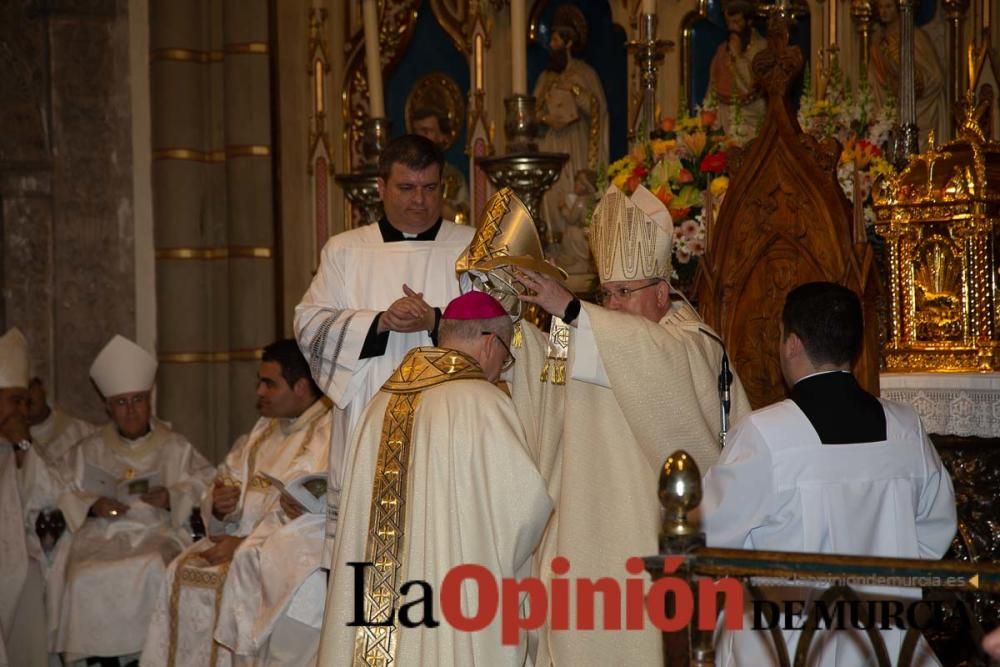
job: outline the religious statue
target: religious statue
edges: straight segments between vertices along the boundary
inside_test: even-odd
[[[470,224],[469,205],[469,193],[465,177],[454,165],[446,161],[442,173],[442,217],[460,224]],[[451,124],[448,115],[430,106],[415,109],[411,116],[411,126],[413,133],[423,136],[432,141],[443,151],[448,147],[451,134]]]
[[[949,118],[946,102],[946,80],[931,39],[922,28],[915,27],[913,33],[913,50],[916,123],[920,131],[920,149],[925,150],[928,131],[933,130],[938,140],[943,140],[949,136]],[[876,0],[875,5],[881,27],[876,33],[869,49],[868,75],[876,104],[880,109],[889,99],[896,100],[897,109],[900,86],[900,54],[901,24],[896,0]]]
[[[536,99],[538,120],[544,131],[539,144],[541,151],[566,153],[570,156],[563,169],[559,179],[550,188],[543,202],[543,218],[548,222],[554,238],[542,241],[558,240],[566,226],[566,221],[559,213],[558,207],[574,189],[574,175],[582,169],[596,170],[607,164],[609,148],[608,113],[603,86],[595,70],[579,58],[586,44],[588,28],[583,12],[571,5],[561,5],[555,10],[552,26],[549,63],[538,79],[533,94]]]
[[[590,250],[587,232],[587,218],[595,202],[597,173],[590,169],[582,169],[577,172],[573,183],[574,187],[573,191],[567,194],[564,201],[558,204],[558,210],[566,225],[563,232],[559,251],[556,257],[556,264],[570,274],[594,274],[596,271]]]
[[[752,25],[754,6],[746,0],[732,0],[724,5],[724,14],[728,37],[717,49],[710,65],[709,87],[703,106],[710,107],[717,105],[720,123],[728,136],[752,136],[756,134],[765,112],[765,101],[761,92],[755,85],[751,65],[754,57],[766,47],[766,41]]]

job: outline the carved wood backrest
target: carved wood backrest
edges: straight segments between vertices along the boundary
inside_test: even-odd
[[[803,58],[799,48],[787,45],[787,20],[775,14],[768,24],[768,47],[753,60],[754,78],[767,96],[767,111],[758,137],[730,161],[730,187],[709,235],[707,253],[700,263],[696,286],[701,314],[722,336],[754,409],[782,400],[786,394],[778,357],[780,315],[786,294],[791,288],[806,282],[820,280],[838,282],[860,294],[865,309],[866,341],[854,373],[865,388],[878,395],[877,313],[875,308],[878,285],[872,250],[863,237],[855,241],[852,225],[852,207],[837,182],[836,169],[841,146],[832,138],[820,143],[802,132],[788,98],[789,83],[802,72]]]

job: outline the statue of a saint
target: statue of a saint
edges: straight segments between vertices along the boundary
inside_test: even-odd
[[[596,72],[579,58],[585,46],[588,34],[586,19],[579,9],[571,5],[561,5],[555,10],[550,41],[550,61],[536,83],[534,90],[537,108],[537,116],[544,132],[539,143],[542,152],[562,152],[570,155],[559,178],[548,191],[543,202],[543,218],[548,222],[553,238],[542,240],[548,242],[559,239],[566,224],[557,208],[574,189],[574,175],[582,169],[598,169],[608,161],[609,141],[607,102],[602,84]]]
[[[916,123],[920,132],[920,149],[925,148],[928,131],[933,130],[938,141],[944,141],[949,135],[949,118],[946,106],[946,80],[931,39],[922,28],[914,27],[913,38],[914,80],[916,103]],[[877,0],[875,4],[881,28],[876,32],[869,49],[868,74],[875,103],[879,109],[890,98],[896,101],[897,110],[900,87],[900,48],[901,24],[896,0]]]
[[[724,15],[728,36],[726,41],[718,47],[711,62],[708,92],[702,106],[711,106],[712,102],[718,105],[719,120],[727,135],[734,136],[755,136],[765,113],[765,99],[755,85],[751,65],[754,57],[766,47],[766,40],[753,28],[752,21],[754,14],[753,5],[746,0],[733,0],[724,5]]]
[[[565,224],[555,263],[569,274],[595,274],[596,270],[590,249],[587,225],[588,221],[587,217],[594,204],[596,193],[597,172],[590,169],[583,169],[576,173],[573,183],[573,191],[566,195],[564,201],[557,206]]]
[[[446,160],[442,174],[442,218],[461,224],[471,224],[471,218],[469,214],[469,193],[465,177],[457,167]],[[451,130],[450,121],[446,113],[429,107],[414,109],[411,119],[412,132],[432,140],[442,151],[448,147]]]

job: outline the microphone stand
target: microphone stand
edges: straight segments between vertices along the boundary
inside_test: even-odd
[[[729,428],[729,417],[731,405],[731,386],[733,379],[728,356],[725,345],[721,339],[711,331],[698,327],[699,331],[717,342],[722,349],[721,366],[718,381],[720,424],[719,440],[721,449],[725,447],[727,435]]]

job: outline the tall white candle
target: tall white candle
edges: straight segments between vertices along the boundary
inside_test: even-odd
[[[512,91],[514,95],[527,95],[526,41],[527,25],[525,6],[525,0],[511,0],[511,33],[512,55]]]
[[[385,114],[379,46],[379,31],[377,13],[377,0],[363,0],[363,17],[367,74],[369,93],[370,114],[371,118],[384,118]]]

